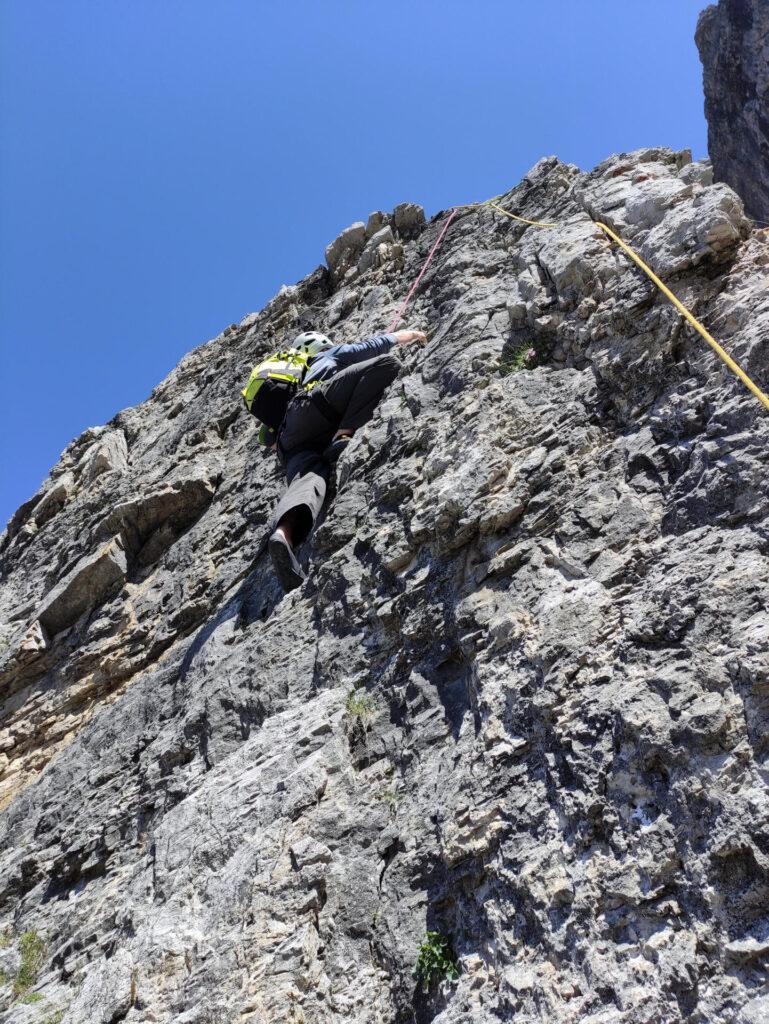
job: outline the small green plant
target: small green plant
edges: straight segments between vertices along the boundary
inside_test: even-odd
[[[14,993],[17,997],[25,994],[35,983],[44,959],[45,949],[45,944],[35,930],[28,930],[21,937],[19,941],[19,951],[21,955],[21,966],[14,983]]]
[[[43,1022],[43,1024],[61,1024],[65,1013],[64,1008],[56,1011],[52,1014],[47,1017]]]
[[[0,986],[6,985],[11,981],[10,977],[5,969],[0,968]]]
[[[38,992],[29,992],[19,996],[16,1002],[23,1004],[33,1004],[42,1001],[44,997]]]
[[[537,351],[527,342],[521,345],[512,352],[502,356],[499,362],[499,371],[501,376],[506,376],[534,366],[537,359]]]
[[[391,817],[394,817],[396,813],[399,801],[399,794],[394,788],[388,788],[379,793],[379,798],[386,803]]]
[[[13,935],[10,927],[7,927],[0,932],[0,950],[9,947],[12,941]]]
[[[459,975],[459,967],[449,938],[434,931],[427,931],[425,939],[419,948],[417,961],[411,975],[422,982],[422,992],[427,993],[434,981],[448,980],[455,981]]]
[[[345,707],[348,714],[353,717],[363,720],[371,717],[376,712],[376,703],[373,697],[364,691],[352,689],[349,693],[345,702]]]

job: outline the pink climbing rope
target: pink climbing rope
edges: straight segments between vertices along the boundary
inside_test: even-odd
[[[408,303],[419,285],[421,281],[444,237],[457,211],[456,207],[451,212],[438,238],[430,252],[424,264],[392,322],[387,329],[387,333],[391,332],[401,319]]]

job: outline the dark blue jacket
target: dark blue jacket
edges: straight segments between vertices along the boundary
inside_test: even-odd
[[[358,343],[337,345],[318,354],[312,361],[303,379],[303,385],[316,381],[322,381],[331,377],[337,372],[352,364],[374,358],[387,352],[396,344],[396,336],[392,334],[381,334],[366,339]]]

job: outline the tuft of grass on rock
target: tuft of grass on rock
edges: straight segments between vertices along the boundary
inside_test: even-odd
[[[33,1004],[42,1001],[44,997],[38,992],[27,992],[17,998],[16,1002],[22,1004]]]
[[[525,342],[513,351],[501,357],[498,366],[499,372],[502,377],[507,376],[525,369],[531,369],[536,365],[538,356],[536,351],[529,342]]]
[[[29,930],[21,935],[19,942],[19,950],[21,957],[21,966],[14,982],[14,993],[17,997],[22,996],[32,988],[36,981],[44,960],[45,950],[45,943],[35,930]]]
[[[376,710],[376,703],[373,697],[364,691],[352,689],[349,693],[345,702],[345,709],[349,715],[362,721],[372,717]]]

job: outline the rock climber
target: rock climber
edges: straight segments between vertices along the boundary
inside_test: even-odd
[[[294,348],[318,351],[311,359],[300,389],[280,408],[275,409],[266,425],[274,442],[271,447],[284,469],[288,486],[273,516],[273,531],[268,542],[268,550],[279,580],[286,592],[298,587],[306,577],[295,553],[309,535],[323,504],[330,468],[347,445],[355,431],[369,420],[388,386],[397,376],[400,364],[389,352],[393,347],[426,342],[426,335],[420,331],[403,330],[374,336],[353,344],[332,345],[319,332],[306,332],[294,341]]]

